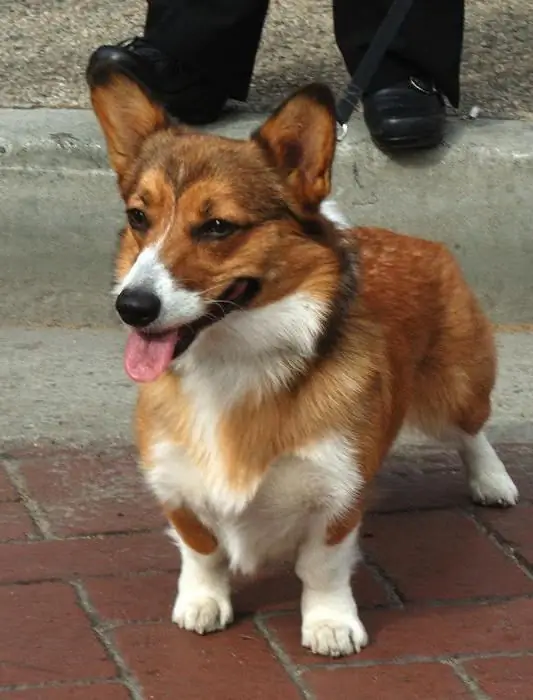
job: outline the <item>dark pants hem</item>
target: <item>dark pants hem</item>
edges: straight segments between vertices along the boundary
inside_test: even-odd
[[[228,96],[243,100],[247,96],[257,51],[268,6],[268,0],[150,0],[144,36],[164,53],[182,63],[191,65],[227,86]],[[389,51],[370,84],[370,90],[375,90],[404,78],[414,72],[433,80],[454,106],[458,106],[460,93],[459,81],[464,21],[464,0],[414,0],[413,5]],[[376,30],[389,8],[391,0],[333,0],[335,37],[349,73],[353,74]]]

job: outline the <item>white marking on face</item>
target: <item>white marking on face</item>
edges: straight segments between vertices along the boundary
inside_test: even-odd
[[[187,289],[174,279],[160,258],[160,243],[148,246],[142,250],[131,269],[115,288],[114,293],[117,297],[125,288],[141,288],[154,292],[161,300],[161,311],[157,320],[149,326],[148,330],[161,330],[189,323],[204,315],[207,310],[207,305],[200,293]]]
[[[217,404],[217,411],[223,410],[252,389],[260,393],[271,390],[276,391],[287,386],[296,373],[304,369],[306,360],[312,357],[328,310],[326,304],[302,293],[295,293],[281,300],[260,308],[234,312],[202,333],[188,351],[176,363],[177,370],[184,376],[185,386],[190,386],[207,408],[209,396]],[[205,387],[202,391],[194,391],[197,386]]]

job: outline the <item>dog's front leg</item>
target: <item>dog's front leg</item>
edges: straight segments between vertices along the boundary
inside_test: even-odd
[[[230,595],[230,580],[226,557],[215,538],[189,510],[181,509],[167,514],[174,531],[181,554],[181,571],[178,583],[178,592],[172,614],[172,620],[182,628],[202,634],[224,629],[234,619]]]
[[[351,576],[355,565],[360,557],[357,541],[358,531],[358,522],[343,536],[332,537],[331,524],[324,515],[315,515],[312,520],[308,534],[300,549],[296,566],[296,572],[303,584],[301,605],[302,615],[302,644],[316,654],[336,657],[359,652],[368,643],[368,636],[358,614],[358,609],[351,590]]]

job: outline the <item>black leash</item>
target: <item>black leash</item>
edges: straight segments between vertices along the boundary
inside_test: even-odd
[[[413,0],[394,0],[386,16],[380,25],[344,93],[337,104],[336,111],[339,130],[338,140],[342,140],[347,130],[347,123],[355,110],[386,51],[392,42],[412,5]]]

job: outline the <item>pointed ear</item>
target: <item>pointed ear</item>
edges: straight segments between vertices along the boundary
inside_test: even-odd
[[[331,170],[335,151],[336,137],[335,99],[329,88],[320,84],[311,84],[297,92],[279,107],[275,112],[252,137],[268,154],[272,162],[284,175],[297,198],[305,209],[316,210],[324,198],[328,196],[331,188]]]
[[[143,142],[150,134],[169,125],[169,120],[162,106],[154,102],[138,84],[123,74],[93,75],[89,80],[92,106],[105,136],[110,163],[120,178],[138,153]]]

